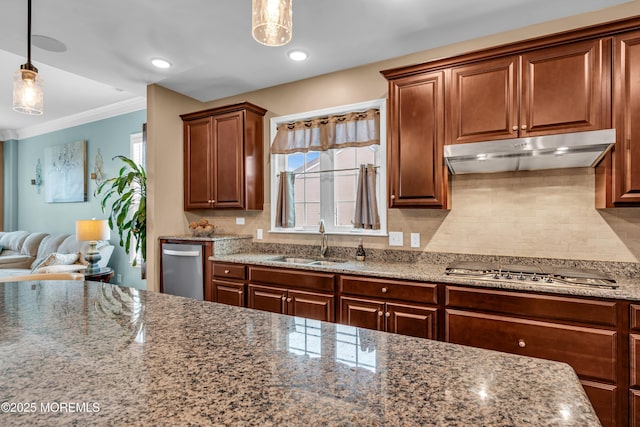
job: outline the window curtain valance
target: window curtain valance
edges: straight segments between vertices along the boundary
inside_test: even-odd
[[[372,109],[362,112],[353,112],[325,117],[319,117],[288,123],[281,123],[277,128],[277,132],[271,147],[271,154],[287,154],[296,152],[321,151],[338,148],[355,147],[379,144],[380,114],[379,109]]]

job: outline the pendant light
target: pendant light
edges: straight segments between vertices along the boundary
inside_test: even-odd
[[[43,93],[42,80],[38,75],[38,70],[31,62],[31,0],[28,0],[28,52],[27,63],[21,65],[19,70],[14,74],[13,91],[13,110],[21,113],[33,115],[39,115],[43,113]]]
[[[281,46],[289,43],[292,37],[292,0],[252,0],[252,34],[254,39],[260,43],[269,46]]]

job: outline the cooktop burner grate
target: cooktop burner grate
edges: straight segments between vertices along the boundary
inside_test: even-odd
[[[619,287],[613,278],[597,270],[566,267],[560,267],[532,265],[485,263],[464,261],[457,261],[446,267],[445,274],[449,276],[465,278],[474,280],[521,283],[527,284],[586,287],[615,289]]]

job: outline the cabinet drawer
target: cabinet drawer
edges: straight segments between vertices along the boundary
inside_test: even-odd
[[[249,280],[253,282],[278,285],[297,288],[301,288],[334,292],[335,288],[335,274],[318,273],[309,271],[256,267],[249,267]]]
[[[406,282],[387,280],[363,278],[358,277],[342,276],[339,280],[341,293],[370,297],[375,297],[398,300],[404,300],[412,302],[419,302],[431,304],[437,304],[437,284],[431,284]]]
[[[629,403],[629,410],[630,416],[629,425],[632,427],[640,427],[640,390],[630,390],[629,393],[630,402]]]
[[[570,364],[579,376],[599,380],[616,382],[616,339],[617,335],[615,331],[559,324],[478,313],[446,309],[446,341],[454,343],[563,362]]]
[[[629,362],[630,374],[629,385],[632,387],[640,387],[640,334],[629,334]]]
[[[587,323],[609,326],[616,326],[616,302],[596,301],[579,298],[533,294],[452,286],[446,286],[445,303],[448,306],[472,310],[487,311],[503,314],[510,314],[519,316]]]
[[[246,270],[244,265],[223,263],[213,263],[213,273],[214,277],[225,278],[237,279],[242,280],[246,279]]]
[[[640,331],[640,305],[635,304],[631,304],[630,307],[630,327],[633,331],[634,330]]]

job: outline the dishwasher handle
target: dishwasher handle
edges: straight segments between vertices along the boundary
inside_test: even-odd
[[[167,249],[163,249],[163,253],[167,255],[179,256],[186,257],[199,257],[201,252],[197,251],[179,251]]]

